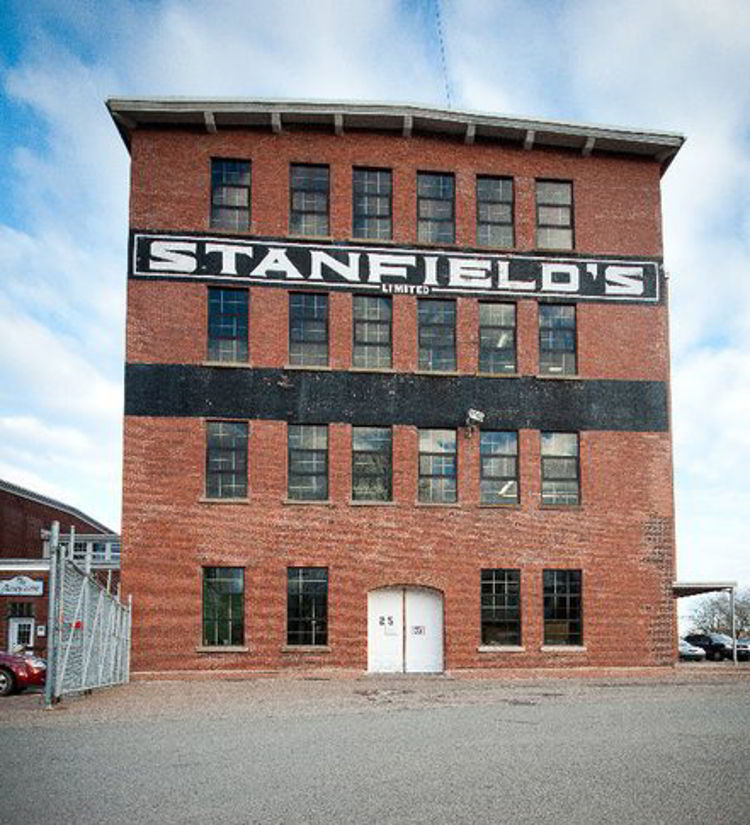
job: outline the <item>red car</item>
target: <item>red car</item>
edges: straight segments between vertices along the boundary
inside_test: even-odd
[[[19,692],[31,686],[41,686],[45,685],[46,669],[46,661],[30,654],[19,655],[0,651],[0,696],[5,696],[15,692]]]

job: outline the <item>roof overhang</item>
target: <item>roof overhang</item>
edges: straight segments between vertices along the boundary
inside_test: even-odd
[[[689,582],[674,582],[672,587],[673,589],[673,596],[676,598],[699,595],[715,592],[735,591],[737,587],[737,582],[707,582],[703,583]]]
[[[211,133],[230,128],[260,128],[279,133],[286,127],[320,128],[340,136],[347,132],[368,131],[389,132],[406,137],[421,135],[449,137],[471,144],[480,140],[515,144],[528,150],[541,147],[571,150],[586,156],[605,153],[633,155],[658,162],[663,173],[686,139],[679,133],[647,131],[631,128],[611,127],[493,115],[484,113],[430,108],[412,104],[311,101],[161,98],[112,98],[107,101],[107,108],[129,150],[133,131],[139,128],[170,127],[197,128]]]
[[[5,574],[9,572],[45,572],[50,570],[50,563],[49,559],[8,558],[0,560],[0,574]]]

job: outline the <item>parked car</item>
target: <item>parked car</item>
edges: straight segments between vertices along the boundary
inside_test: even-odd
[[[702,661],[706,659],[706,652],[703,648],[693,645],[682,639],[680,639],[678,649],[680,659],[694,661]]]
[[[743,639],[737,638],[737,656],[738,660],[746,661],[750,659],[750,639],[743,638]]]
[[[691,634],[686,636],[685,640],[691,644],[702,648],[706,653],[706,657],[716,661],[733,658],[733,643],[731,637],[724,634],[714,633],[708,633],[704,634]],[[750,651],[745,650],[744,655],[746,658]],[[738,648],[738,658],[740,657]]]
[[[12,693],[21,691],[32,686],[44,686],[46,673],[46,661],[30,654],[18,654],[0,651],[0,696],[6,696]]]

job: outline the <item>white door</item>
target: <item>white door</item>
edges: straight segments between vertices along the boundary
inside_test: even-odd
[[[405,646],[405,671],[426,673],[443,672],[443,603],[441,594],[433,590],[421,589],[411,589],[406,591]]]
[[[368,593],[368,671],[388,673],[403,672],[403,588],[385,588]]]
[[[443,599],[439,592],[424,588],[391,587],[372,591],[368,594],[368,672],[396,673],[443,672]]]
[[[8,651],[13,652],[17,646],[22,646],[31,647],[34,643],[34,618],[9,618],[9,628]]]

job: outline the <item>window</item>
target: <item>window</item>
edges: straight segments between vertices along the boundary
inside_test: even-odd
[[[479,303],[479,369],[481,373],[498,374],[516,371],[516,308],[514,304],[506,303]]]
[[[517,433],[498,431],[480,431],[480,504],[514,504],[518,502],[518,446]]]
[[[513,217],[513,182],[511,178],[478,176],[476,185],[477,207],[477,245],[505,248],[512,248],[514,244]]]
[[[418,241],[422,243],[455,243],[454,175],[450,174],[430,173],[418,173],[417,186],[417,209]]]
[[[219,499],[247,497],[247,454],[248,424],[243,422],[209,421],[207,426],[206,475],[206,497]]]
[[[290,364],[304,366],[326,366],[328,362],[328,296],[324,294],[302,293],[292,293],[289,297],[289,352]]]
[[[288,571],[287,641],[287,645],[327,645],[327,612],[328,572],[327,568],[310,567],[306,568],[290,567]]]
[[[457,467],[456,434],[454,430],[428,429],[419,431],[419,485],[418,498],[421,503],[451,503],[457,501]]]
[[[392,364],[392,308],[391,299],[386,297],[361,296],[355,295],[353,299],[353,366],[361,368],[390,368]]]
[[[575,505],[579,503],[579,440],[577,434],[544,432],[541,437],[542,493],[542,503],[548,505]]]
[[[418,303],[419,369],[430,371],[456,371],[456,303],[451,300],[442,300],[420,299]]]
[[[232,230],[245,230],[249,229],[250,209],[250,165],[248,161],[225,159],[211,159],[211,206],[210,227]]]
[[[582,579],[580,570],[543,570],[544,606],[544,645],[583,645],[582,625]]]
[[[368,427],[352,427],[352,500],[357,501],[390,501],[392,496],[392,436],[390,428]]]
[[[392,178],[390,170],[367,169],[355,168],[353,172],[353,233],[355,237],[390,240],[392,236]]]
[[[248,291],[243,289],[208,288],[208,360],[226,362],[246,362],[248,358]]]
[[[9,609],[8,618],[34,618],[34,605],[30,602],[10,602]]]
[[[295,500],[326,500],[328,496],[328,429],[326,425],[288,425],[288,498]]]
[[[244,569],[236,567],[204,567],[203,572],[203,626],[202,645],[207,646],[244,646]]]
[[[328,166],[292,164],[290,170],[290,233],[298,235],[328,236],[329,232],[329,171]]]
[[[515,569],[482,569],[481,574],[481,645],[505,645],[520,646],[521,640],[520,575],[520,571]]]
[[[573,225],[573,202],[572,183],[561,181],[536,181],[537,236],[537,247],[541,249],[555,249],[566,250],[574,248]]]
[[[576,373],[576,311],[574,305],[539,304],[539,313],[540,335],[539,341],[540,357],[540,373],[545,374],[572,375]]]

